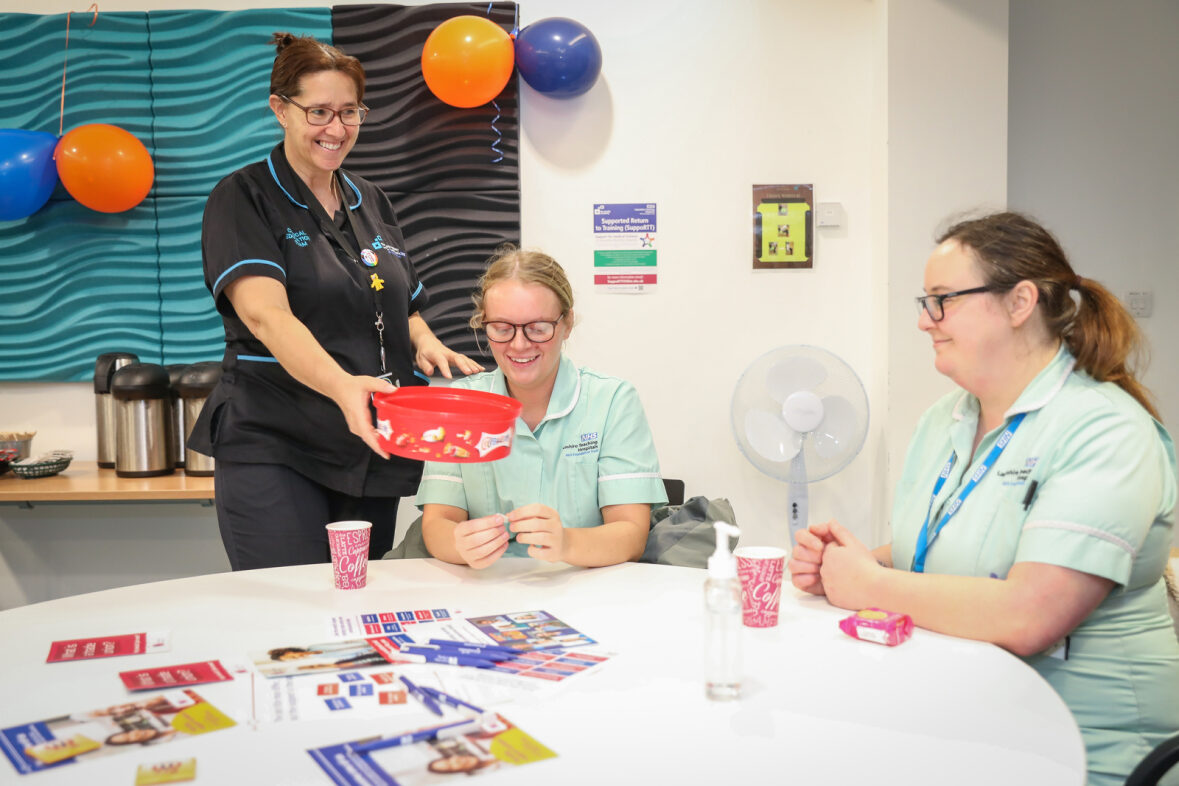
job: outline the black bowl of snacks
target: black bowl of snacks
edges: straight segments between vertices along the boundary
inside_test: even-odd
[[[71,451],[59,450],[13,462],[11,466],[12,471],[21,478],[29,479],[53,476],[65,470],[72,461],[73,455]]]

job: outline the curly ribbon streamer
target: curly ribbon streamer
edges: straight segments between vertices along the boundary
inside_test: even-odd
[[[496,125],[501,116],[501,111],[497,102],[493,100],[491,103],[496,112],[491,122],[491,128],[497,138],[492,142],[491,147],[492,153],[497,156],[492,159],[492,163],[498,163],[504,159],[503,151],[498,147],[501,141],[503,136]],[[519,11],[519,6],[515,3],[514,10],[515,13],[513,27],[510,36],[514,40],[519,31],[518,21]],[[486,14],[490,17],[494,2],[489,2]]]

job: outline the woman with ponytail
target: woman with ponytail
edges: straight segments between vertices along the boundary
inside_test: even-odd
[[[1017,213],[1003,212],[956,224],[942,235],[925,268],[925,295],[917,298],[919,328],[932,338],[935,367],[962,388],[937,402],[921,419],[911,442],[892,511],[892,542],[871,551],[834,520],[800,532],[790,565],[794,585],[849,610],[874,606],[909,613],[918,626],[957,636],[992,642],[1023,658],[1057,690],[1074,713],[1087,748],[1090,785],[1121,784],[1136,764],[1159,743],[1179,732],[1179,647],[1168,611],[1164,578],[1176,506],[1176,461],[1173,443],[1135,371],[1142,341],[1134,320],[1105,287],[1074,272],[1055,238],[1035,221]]]

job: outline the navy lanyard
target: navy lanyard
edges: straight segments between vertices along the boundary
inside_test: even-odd
[[[965,500],[987,472],[995,463],[1008,444],[1027,413],[1019,413],[1011,420],[981,464],[974,471],[966,484],[950,504],[946,511],[938,521],[931,536],[929,529],[933,506],[956,461],[956,452],[952,453],[948,461],[940,473],[931,497],[930,506],[918,536],[912,566],[912,572],[922,573],[929,548],[947,523],[961,508]]]
[[[338,228],[309,187],[297,174],[296,179],[303,191],[308,203],[308,208],[317,221],[322,231],[334,238],[353,264],[360,264],[365,252],[360,250],[361,237],[360,228],[355,217],[346,200],[345,181],[338,169],[333,175],[339,191],[341,207],[346,216],[353,233],[354,243]],[[375,319],[374,324],[378,337],[381,377],[388,379],[390,375],[386,366],[386,350],[384,336],[383,312],[378,291],[379,276],[373,273],[371,286]],[[377,265],[376,256],[371,256],[371,262],[363,262],[367,268]]]

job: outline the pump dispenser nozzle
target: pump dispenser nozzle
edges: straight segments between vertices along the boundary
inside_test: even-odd
[[[716,547],[714,553],[708,558],[708,569],[709,577],[715,579],[728,579],[737,577],[736,560],[729,548],[729,536],[740,538],[740,530],[736,526],[725,522],[717,521],[714,525],[716,537]]]

